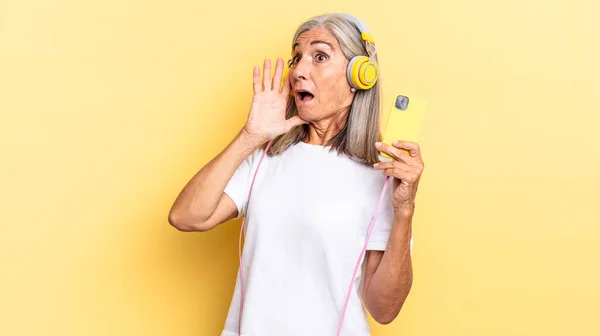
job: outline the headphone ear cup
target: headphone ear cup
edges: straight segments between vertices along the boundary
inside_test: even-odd
[[[369,57],[365,56],[356,56],[351,59],[348,65],[347,72],[347,77],[350,84],[353,88],[358,89],[364,90],[372,88],[378,80],[378,68],[376,63],[370,61]]]

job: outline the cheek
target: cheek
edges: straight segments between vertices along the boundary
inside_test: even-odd
[[[333,71],[327,76],[320,77],[322,85],[319,91],[321,94],[322,102],[327,104],[338,105],[342,103],[346,102],[351,95],[350,86],[347,80],[345,73],[340,73],[340,70],[336,70],[334,73]]]
[[[350,90],[350,86],[345,76],[340,78],[332,85],[331,90],[331,94],[333,95],[332,99],[338,107],[346,105],[350,102],[352,98],[352,94]]]

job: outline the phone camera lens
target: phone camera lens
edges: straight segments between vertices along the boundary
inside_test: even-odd
[[[401,95],[399,95],[396,97],[395,106],[396,108],[400,110],[406,110],[409,102],[409,98],[405,96]]]

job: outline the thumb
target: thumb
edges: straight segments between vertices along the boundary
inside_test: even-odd
[[[286,120],[286,128],[288,131],[294,127],[304,124],[307,124],[308,122],[302,119],[298,116],[294,116],[289,119]]]

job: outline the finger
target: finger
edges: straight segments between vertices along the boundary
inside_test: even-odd
[[[256,94],[260,92],[261,91],[260,74],[260,70],[258,66],[255,66],[253,70],[253,86],[254,94]]]
[[[412,172],[403,171],[398,169],[388,169],[383,172],[384,176],[387,176],[392,177],[399,180],[408,185],[413,185],[418,186],[419,180],[419,176],[416,174]]]
[[[411,180],[411,178],[414,174],[410,169],[409,167],[393,167],[395,168],[391,168],[383,170],[383,175],[388,176],[403,180]]]
[[[387,162],[380,162],[373,165],[375,169],[384,171],[384,175],[392,176],[409,181],[417,181],[423,173],[424,169],[424,165],[419,163],[414,164],[397,161],[391,161]]]
[[[420,148],[418,144],[414,142],[406,141],[401,141],[400,140],[392,142],[392,145],[397,148],[403,149],[407,151],[411,157],[420,157],[421,155]]]
[[[376,163],[372,166],[376,169],[380,170],[391,169],[397,167],[401,166],[399,165],[404,165],[406,164],[399,161],[394,161],[396,160],[392,161],[384,161]]]
[[[266,91],[271,90],[271,64],[270,59],[265,59],[264,63],[263,76],[263,89]]]
[[[272,87],[274,91],[279,92],[281,86],[281,82],[283,71],[283,60],[279,57],[276,62],[276,65],[275,72],[272,84]]]
[[[286,99],[290,97],[287,96],[290,94],[291,88],[291,84],[289,78],[289,76],[287,76],[283,85],[282,94]]]
[[[376,148],[385,153],[386,153],[396,160],[406,162],[412,162],[415,160],[409,154],[401,149],[397,148],[386,143],[378,142],[376,144]]]
[[[384,171],[384,176],[388,176],[393,177],[409,185],[413,185],[418,187],[418,185],[420,181],[420,175],[412,171],[408,171],[389,170],[388,172]]]
[[[383,171],[391,169],[399,169],[405,171],[416,171],[417,169],[409,164],[399,161],[391,161],[387,162],[380,162],[373,165],[374,168],[378,170],[382,170]]]

